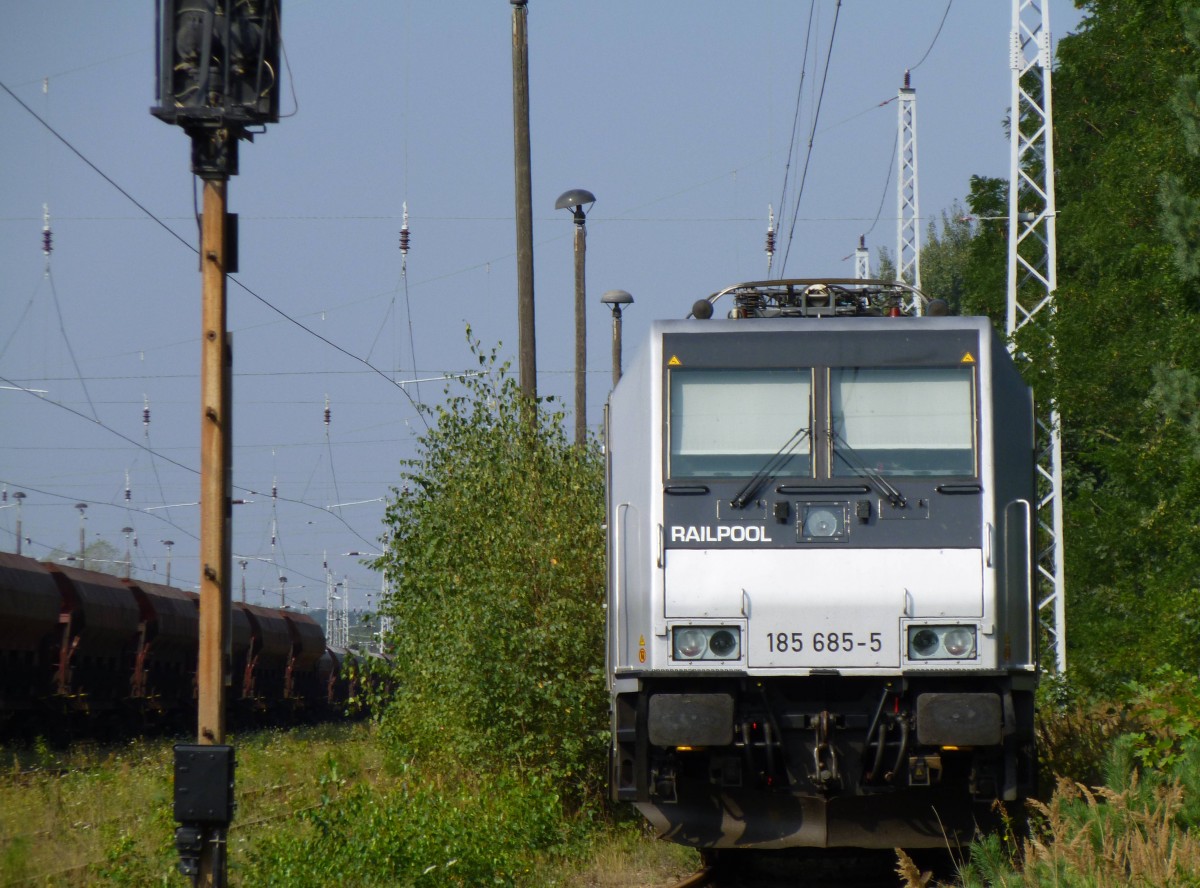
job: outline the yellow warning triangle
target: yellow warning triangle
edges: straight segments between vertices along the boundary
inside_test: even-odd
[[[967,364],[976,363],[976,360],[969,351],[962,356],[961,363]]]
[[[668,366],[680,366],[681,364],[680,360],[676,356],[672,355],[668,362]]]

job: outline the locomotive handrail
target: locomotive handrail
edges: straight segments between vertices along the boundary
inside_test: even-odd
[[[614,632],[614,642],[612,652],[612,667],[609,671],[611,675],[620,662],[621,648],[621,629],[620,625],[623,614],[622,601],[623,586],[621,574],[625,563],[621,557],[621,544],[623,528],[623,516],[629,509],[629,503],[621,503],[616,506],[613,541],[614,565],[612,580],[612,609],[609,615],[613,622]]]
[[[1034,551],[1033,528],[1033,505],[1027,500],[1022,498],[1014,501],[1023,507],[1025,514],[1024,526],[1025,530],[1025,543],[1027,556],[1023,561],[1026,567],[1026,585],[1028,601],[1029,623],[1029,635],[1031,648],[1028,652],[1031,665],[1036,666],[1038,658],[1036,648],[1038,643],[1037,626],[1037,609],[1034,577],[1031,557]]]
[[[1037,660],[1036,646],[1038,641],[1037,628],[1037,613],[1036,590],[1031,560],[1028,556],[1033,552],[1033,507],[1028,499],[1018,498],[1011,501],[1005,509],[1004,548],[1006,583],[1011,583],[1012,579],[1008,574],[1011,559],[1010,554],[1008,509],[1014,506],[1019,506],[1023,512],[1025,556],[1022,560],[1025,567],[1023,579],[1026,595],[1029,627],[1030,649],[1028,653],[1029,665],[1036,666]]]

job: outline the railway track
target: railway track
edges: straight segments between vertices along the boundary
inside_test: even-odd
[[[894,851],[840,851],[805,850],[794,852],[727,852],[708,861],[704,868],[673,884],[669,888],[802,888],[888,888],[930,884],[934,878],[947,878],[953,875],[953,860],[947,852],[922,853],[913,860],[918,874],[908,879],[898,873],[898,859]]]
[[[686,877],[678,882],[672,883],[671,888],[703,888],[714,885],[715,874],[715,868],[711,866],[707,866],[699,871]]]

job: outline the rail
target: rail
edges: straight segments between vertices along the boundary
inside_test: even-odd
[[[716,868],[712,866],[707,866],[700,870],[671,885],[670,888],[702,888],[706,886],[714,885],[717,873]]]

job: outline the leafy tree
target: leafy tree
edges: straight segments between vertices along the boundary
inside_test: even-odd
[[[395,696],[384,717],[385,732],[400,755],[442,760],[450,769],[515,765],[547,776],[576,800],[592,794],[602,777],[607,705],[603,687],[603,467],[597,442],[575,447],[564,435],[561,413],[550,413],[543,402],[530,407],[507,368],[471,340],[481,370],[429,415],[434,421],[418,443],[418,456],[404,464],[403,483],[387,506],[387,551],[378,563],[392,579],[391,615],[394,621],[388,648],[394,659]]]
[[[876,270],[873,275],[873,278],[884,281],[892,281],[896,279],[897,275],[897,271],[895,263],[886,247],[880,246],[877,251]]]
[[[966,288],[965,274],[974,233],[971,219],[967,217],[961,205],[956,200],[949,210],[943,210],[941,217],[941,232],[939,236],[936,222],[931,220],[928,225],[925,242],[921,250],[921,285],[924,292],[931,297],[945,300],[953,313],[959,313]]]
[[[1197,180],[1193,174],[1190,179],[1180,172],[1169,172],[1163,175],[1159,196],[1162,212],[1161,217],[1163,229],[1174,250],[1175,263],[1181,278],[1194,282],[1200,275],[1200,198],[1196,193]],[[1176,93],[1171,97],[1171,107],[1179,121],[1187,154],[1192,161],[1193,173],[1200,156],[1200,76],[1192,70],[1178,77]],[[1200,9],[1184,8],[1180,10],[1184,34],[1192,55],[1200,48]]]
[[[1047,321],[1054,338],[1053,364],[1048,341],[1023,348],[1040,359],[1031,369],[1038,400],[1055,398],[1063,420],[1069,661],[1073,675],[1084,684],[1113,690],[1130,678],[1146,678],[1161,664],[1193,669],[1200,658],[1200,543],[1194,530],[1200,518],[1200,464],[1196,452],[1196,367],[1200,366],[1200,321],[1187,276],[1195,255],[1200,158],[1196,151],[1197,18],[1185,0],[1090,0],[1081,30],[1060,41],[1054,84],[1058,225],[1058,309]],[[964,303],[1002,319],[1007,246],[1003,232],[985,223],[972,243]],[[977,215],[1007,216],[1001,181],[976,179],[968,203]]]
[[[1006,326],[1007,296],[1006,280],[1008,256],[1007,238],[1008,184],[1006,180],[990,177],[972,176],[966,205],[977,224],[968,248],[968,257],[962,272],[962,293],[958,308],[962,314],[989,316],[998,329],[1004,330]]]
[[[51,551],[46,560],[55,563],[64,563],[68,566],[105,573],[121,577],[126,576],[126,566],[117,548],[106,540],[97,539],[87,545],[84,550],[82,562],[78,558],[78,550],[70,551],[63,547],[57,547]]]

